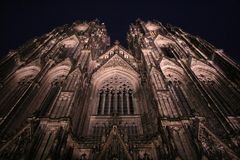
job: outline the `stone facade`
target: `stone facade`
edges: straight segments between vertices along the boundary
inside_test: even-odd
[[[145,22],[138,20],[131,25],[127,37],[129,49],[123,48],[117,40],[112,47],[104,24],[96,20],[90,22],[83,22],[77,21],[70,25],[61,26],[42,36],[31,40],[21,47],[10,52],[0,63],[0,159],[28,159],[43,160],[47,159],[98,160],[155,160],[159,159],[168,160],[176,160],[239,159],[240,151],[240,66],[224,54],[223,50],[218,49],[199,37],[193,36],[174,26],[164,25],[156,21]]]

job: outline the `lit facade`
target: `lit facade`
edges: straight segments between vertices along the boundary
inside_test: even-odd
[[[145,22],[138,20],[131,25],[127,37],[129,48],[125,49],[116,41],[112,46],[104,24],[96,20],[89,22],[83,22],[77,21],[70,25],[61,26],[42,36],[31,40],[16,50],[12,51],[0,62],[0,139],[0,159],[33,159],[37,160],[54,159],[61,159],[84,160],[90,159],[155,160],[159,159],[168,160],[173,160],[239,159],[240,153],[240,66],[225,55],[223,50],[218,49],[199,37],[193,36],[176,27],[168,25],[164,26],[159,22],[153,21]]]

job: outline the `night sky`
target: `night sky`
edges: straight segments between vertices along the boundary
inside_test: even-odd
[[[127,47],[126,38],[126,34],[129,28],[129,24],[134,22],[138,18],[145,20],[157,20],[165,24],[169,23],[179,27],[185,31],[194,35],[197,35],[211,43],[218,48],[224,49],[227,54],[240,63],[240,39],[239,41],[240,33],[240,4],[239,0],[226,0],[222,2],[215,0],[209,0],[196,2],[188,0],[175,0],[157,1],[147,0],[149,1],[137,0],[119,1],[113,0],[108,2],[99,0],[94,1],[90,0],[80,1],[73,1],[69,0],[63,1],[60,0],[56,1],[54,0],[34,2],[29,0],[7,1],[0,1],[0,11],[1,25],[0,23],[1,38],[0,53],[2,57],[7,54],[9,49],[14,49],[18,47],[28,40],[34,37],[39,36],[50,31],[56,27],[65,24],[71,24],[76,20],[81,20],[79,21],[98,19],[106,24],[107,30],[112,42],[119,40],[123,46]]]

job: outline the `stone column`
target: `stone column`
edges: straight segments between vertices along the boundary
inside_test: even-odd
[[[110,90],[109,94],[108,99],[109,104],[108,102],[108,115],[110,115],[111,105],[112,101],[111,103],[112,95]]]
[[[105,114],[104,113],[104,109],[105,105],[106,95],[105,91],[103,91],[102,99],[101,110],[101,115]]]
[[[123,109],[124,111],[123,101],[123,92],[121,92],[120,97],[121,107],[120,105],[121,109],[121,113],[123,116],[124,112]]]
[[[117,113],[118,101],[118,97],[117,90],[115,90],[114,95],[114,113]]]
[[[130,93],[126,92],[126,97],[127,107],[126,105],[127,109],[127,114],[130,114],[130,110],[129,99],[129,94]]]
[[[103,93],[99,92],[98,93],[98,107],[96,112],[97,114],[101,114],[102,106],[103,97]]]

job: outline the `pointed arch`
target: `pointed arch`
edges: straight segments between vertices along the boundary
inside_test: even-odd
[[[167,77],[168,77],[169,74],[171,74],[175,76],[177,78],[181,80],[186,80],[184,74],[185,76],[185,74],[182,68],[178,66],[175,62],[172,61],[167,59],[168,58],[163,58],[161,62],[160,63],[160,67],[162,71],[166,78]]]
[[[219,75],[215,69],[210,66],[209,66],[202,62],[196,60],[196,61],[191,64],[191,68],[194,73],[206,91],[212,99],[216,103],[218,107],[220,107],[222,112],[226,115],[233,115],[240,114],[240,105],[239,107],[240,96],[238,92],[233,88],[231,88],[225,80]]]
[[[79,43],[79,41],[77,37],[75,36],[77,35],[73,35],[69,37],[64,39],[58,43],[58,46],[62,46],[63,45],[67,48],[72,48],[76,47]]]
[[[130,155],[127,147],[118,131],[117,127],[115,126],[113,126],[112,130],[110,132],[109,136],[108,136],[106,141],[104,145],[103,144],[103,148],[102,150],[97,158],[97,160],[101,160],[104,156],[104,154],[106,154],[108,148],[112,146],[110,145],[113,144],[117,142],[118,143],[117,145],[121,146],[121,147],[123,150],[124,155],[124,159],[128,160],[132,160],[132,159],[131,155]],[[113,140],[114,138],[115,140],[115,141]],[[111,156],[107,157],[110,158],[110,157]]]
[[[1,90],[0,94],[1,98],[0,103],[0,113],[1,117],[5,115],[6,116],[9,112],[15,105],[17,105],[18,100],[22,98],[25,93],[29,88],[32,82],[32,81],[40,71],[41,68],[38,66],[30,65],[19,69],[9,78],[7,82]]]
[[[123,70],[123,68],[119,67],[115,67],[113,68],[107,68],[103,70],[105,71],[98,72],[93,75],[92,82],[95,91],[95,95],[96,94],[100,95],[97,102],[99,103],[94,106],[98,106],[98,110],[94,109],[93,113],[104,114],[113,114],[111,113],[116,112],[119,114],[132,114],[138,112],[135,104],[136,102],[134,96],[135,92],[138,90],[139,86],[139,81],[138,74],[136,74],[136,72],[129,70]]]
[[[140,125],[141,120],[139,115],[142,110],[138,108],[143,104],[136,100],[139,99],[140,81],[140,75],[122,58],[116,54],[106,62],[94,72],[91,78],[91,89],[87,93],[89,96],[89,103],[84,104],[84,111],[83,115],[90,118],[82,122],[86,126],[83,130],[84,134],[89,134],[95,136],[100,135],[100,133],[96,133],[108,128],[105,126],[99,126],[99,123],[106,124],[112,120],[115,114],[120,117],[125,121],[135,120],[137,126],[130,126],[135,129],[137,133],[142,133],[142,128]],[[122,126],[125,124],[118,124]]]
[[[216,78],[220,75],[218,75],[216,70],[207,64],[201,61],[194,58],[192,58],[190,66],[192,71],[194,72],[197,77],[201,74],[208,75],[212,77],[214,79],[218,79]]]
[[[37,110],[39,111],[36,113],[40,115],[38,116],[42,116],[46,115],[54,103],[57,96],[60,92],[61,89],[63,85],[63,81],[65,80],[71,69],[71,62],[69,58],[66,59],[49,70],[45,75],[42,80],[41,79],[40,86],[41,86],[38,93],[34,98],[32,102],[33,106],[35,106],[32,110],[38,109]]]
[[[165,46],[166,45],[172,44],[176,43],[172,40],[166,37],[159,34],[155,39],[154,42],[157,47]]]
[[[79,41],[77,37],[75,36],[77,35],[73,35],[71,36],[66,38],[59,42],[55,47],[54,52],[51,53],[54,55],[48,55],[46,56],[50,56],[54,57],[55,61],[59,62],[63,59],[67,57],[73,56],[74,57],[73,55],[76,51],[79,44]]]
[[[70,59],[68,58],[66,58],[66,59],[52,68],[50,69],[44,77],[42,81],[42,83],[49,83],[53,82],[53,80],[61,77],[66,78],[66,77],[70,71],[71,69],[72,64]]]
[[[187,97],[188,96],[186,92],[189,89],[187,83],[188,85],[189,81],[187,78],[186,74],[185,74],[183,69],[176,64],[176,63],[165,58],[163,58],[160,64],[161,69],[167,81],[168,88],[170,92],[170,94],[174,102],[175,106],[172,106],[173,113],[178,113],[179,116],[183,116],[192,115],[192,111],[191,107],[190,102]]]
[[[0,103],[0,117],[2,121],[0,122],[1,128],[0,135],[10,134],[11,135],[22,121],[24,120],[24,115],[26,114],[27,110],[29,98],[27,95],[33,92],[35,83],[33,81],[40,71],[41,67],[32,65],[28,65],[24,67],[23,67],[18,70],[12,75],[7,83],[2,89],[0,93],[1,98]],[[25,107],[26,111],[24,114],[23,112],[23,108]],[[17,117],[17,121],[13,120]]]

